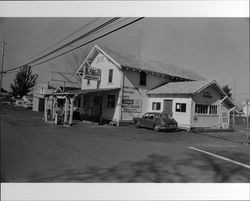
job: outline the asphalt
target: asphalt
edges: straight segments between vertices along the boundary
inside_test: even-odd
[[[202,134],[183,132],[161,132],[157,133],[148,129],[138,129],[133,126],[119,127],[101,126],[88,123],[82,123],[77,126],[70,127],[58,126],[44,123],[42,119],[43,114],[22,109],[7,108],[2,110],[1,133],[1,177],[7,182],[168,182],[245,182],[250,183],[250,178],[249,169],[214,157],[191,150],[189,147],[194,147],[220,155],[250,165],[250,150],[249,146],[239,143]]]

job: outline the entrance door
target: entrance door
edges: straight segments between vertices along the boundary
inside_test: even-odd
[[[45,102],[44,98],[39,98],[39,100],[38,111],[43,112],[44,112],[44,106]]]
[[[93,101],[93,114],[95,121],[100,121],[102,110],[102,97],[100,96],[94,96]]]
[[[167,114],[172,114],[173,111],[172,110],[173,101],[171,100],[164,100],[163,112]]]

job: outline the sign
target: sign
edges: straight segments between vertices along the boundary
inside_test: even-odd
[[[224,128],[228,128],[228,113],[223,111],[224,112],[221,112],[222,123],[222,127]]]
[[[122,102],[122,111],[132,113],[139,113],[141,112],[142,102],[141,100],[137,99],[123,99]]]
[[[83,76],[84,79],[99,81],[101,80],[101,70],[97,68],[85,66]]]
[[[204,93],[203,91],[203,97],[208,98],[212,98],[212,96],[209,91],[205,91]]]

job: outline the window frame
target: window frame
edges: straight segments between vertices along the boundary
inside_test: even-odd
[[[108,83],[113,83],[113,74],[114,70],[113,69],[109,69],[108,79]]]
[[[161,110],[161,102],[152,102],[152,110],[157,111]],[[154,108],[154,106],[155,106],[155,107]]]
[[[218,115],[218,105],[213,105],[199,104],[195,104],[195,114],[202,115]],[[205,111],[201,112],[199,111],[204,110],[205,107]],[[214,112],[215,110],[216,112],[215,114]],[[213,112],[211,112],[212,110]]]
[[[146,86],[147,84],[147,73],[145,71],[141,71],[140,74],[139,85],[142,86]]]
[[[187,111],[187,103],[176,103],[175,108],[175,112],[186,113]],[[177,109],[177,105],[179,105],[179,109]]]
[[[107,99],[107,108],[111,108],[109,109],[115,108],[115,96],[114,94],[108,94]],[[114,101],[114,102],[110,102],[113,101]]]

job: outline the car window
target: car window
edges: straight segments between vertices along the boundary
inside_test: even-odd
[[[147,113],[143,115],[143,118],[149,118],[149,113]]]
[[[150,114],[149,118],[152,119],[154,119],[155,115],[154,114]]]

